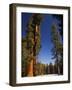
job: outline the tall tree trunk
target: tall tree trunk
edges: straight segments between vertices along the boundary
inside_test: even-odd
[[[33,75],[36,76],[36,49],[37,41],[37,37],[36,33],[39,33],[39,25],[36,24],[34,32],[34,41],[33,54],[34,58],[33,67]]]
[[[34,59],[30,60],[29,64],[27,66],[27,76],[33,76],[33,60]]]
[[[33,62],[33,75],[36,76],[36,57]]]

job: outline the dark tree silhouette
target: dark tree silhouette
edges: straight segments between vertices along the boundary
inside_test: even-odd
[[[52,17],[58,20],[59,21],[58,25],[60,34],[63,39],[63,15],[57,15],[59,14],[55,15],[57,14],[51,16],[54,16]]]
[[[59,31],[57,30],[57,26],[54,24],[52,27],[51,33],[52,37],[53,48],[52,49],[53,58],[51,59],[56,59],[57,63],[58,73],[59,75],[61,71],[60,70],[60,61],[63,60],[62,55],[63,50],[63,46],[61,42]]]

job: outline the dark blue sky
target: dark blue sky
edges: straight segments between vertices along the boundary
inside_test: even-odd
[[[54,60],[50,58],[52,58],[52,54],[51,49],[53,45],[51,41],[51,29],[52,25],[54,22],[57,23],[59,22],[57,20],[53,18],[51,14],[43,14],[42,13],[43,17],[40,27],[41,39],[41,46],[42,46],[39,53],[38,57],[38,61],[42,62],[43,63],[47,63],[45,64],[52,62],[53,64]],[[22,13],[22,25],[21,23],[22,27],[22,38],[25,37],[26,33],[25,35],[25,31],[27,23],[29,20],[32,14],[30,13]]]
[[[39,60],[44,63],[49,63],[54,61],[50,58],[52,58],[51,54],[52,56],[51,50],[52,46],[51,37],[51,28],[53,21],[52,15],[43,15],[43,18],[40,29],[41,31],[40,30],[41,34],[41,45],[42,47],[38,56],[38,60]]]

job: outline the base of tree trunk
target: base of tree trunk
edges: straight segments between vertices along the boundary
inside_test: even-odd
[[[31,76],[29,77],[33,76],[33,60],[31,60],[27,67],[27,76]]]

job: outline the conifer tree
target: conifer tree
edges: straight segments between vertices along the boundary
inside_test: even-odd
[[[30,19],[27,25],[26,36],[27,47],[28,55],[27,62],[28,60],[28,71],[27,69],[28,73],[27,71],[28,75],[27,73],[28,76],[32,76],[36,75],[35,71],[36,73],[36,56],[38,55],[40,48],[41,44],[40,46],[40,23],[42,19],[42,16],[39,14],[33,14]]]
[[[52,29],[51,32],[52,38],[53,48],[52,48],[53,60],[54,58],[57,62],[58,73],[59,75],[61,71],[60,68],[60,61],[62,60],[63,62],[63,56],[62,58],[63,50],[63,46],[60,38],[60,34],[59,33],[56,25],[54,25],[56,24],[52,25]]]

